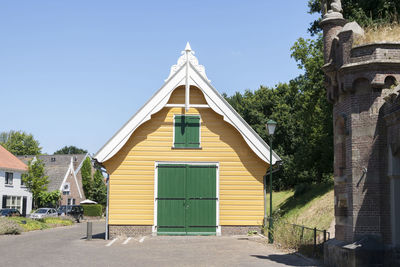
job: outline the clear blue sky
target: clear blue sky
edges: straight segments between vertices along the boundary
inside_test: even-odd
[[[0,131],[21,130],[31,133],[39,140],[44,152],[49,154],[66,145],[75,145],[94,153],[160,88],[188,40],[200,63],[205,66],[207,75],[216,89],[229,95],[237,91],[256,90],[260,85],[273,86],[280,82],[286,82],[301,73],[294,60],[290,56],[290,48],[299,37],[309,37],[307,30],[309,24],[315,17],[307,13],[307,0],[274,1],[270,0],[170,1],[131,1],[69,0],[1,1],[0,6],[0,84],[1,102]]]

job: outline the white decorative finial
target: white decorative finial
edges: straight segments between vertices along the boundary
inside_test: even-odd
[[[189,52],[193,50],[191,48],[189,42],[187,42],[185,49],[185,51]]]
[[[191,47],[188,41],[187,43],[184,51],[181,52],[182,55],[178,60],[177,64],[172,66],[168,78],[164,81],[166,81],[177,72],[179,68],[185,64],[187,60],[188,60],[193,67],[208,81],[210,82],[206,75],[204,66],[200,65],[199,66],[198,59],[194,56],[195,52],[191,49]]]

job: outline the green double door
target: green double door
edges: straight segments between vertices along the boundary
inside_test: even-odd
[[[157,233],[167,235],[215,235],[217,226],[216,223],[216,165],[160,164],[158,167],[158,186],[157,209]]]

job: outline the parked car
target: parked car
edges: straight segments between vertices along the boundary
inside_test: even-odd
[[[75,218],[78,223],[82,221],[83,219],[83,215],[84,211],[82,206],[80,205],[73,205],[70,212],[68,212],[69,215]]]
[[[53,208],[40,208],[34,212],[30,214],[30,218],[35,219],[39,219],[47,217],[57,217],[58,215],[57,211]]]
[[[1,209],[0,212],[0,217],[17,217],[22,216],[20,212],[19,211],[19,210],[11,208],[4,208],[6,209]]]
[[[67,206],[65,205],[61,205],[57,210],[59,216],[62,216],[66,215],[66,210],[67,208],[67,213],[71,212],[72,207],[71,205]]]
[[[83,220],[83,215],[84,211],[82,206],[80,205],[75,205],[67,206],[64,205],[60,206],[57,212],[59,213],[57,214],[62,216],[66,214],[74,218],[78,223]]]

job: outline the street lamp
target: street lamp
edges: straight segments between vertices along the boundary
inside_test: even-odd
[[[274,121],[270,119],[266,124],[266,127],[268,131],[268,133],[270,137],[270,165],[269,169],[270,177],[270,213],[269,218],[268,237],[268,241],[269,243],[273,243],[273,238],[272,231],[273,227],[272,212],[272,140],[273,136],[277,123]]]

